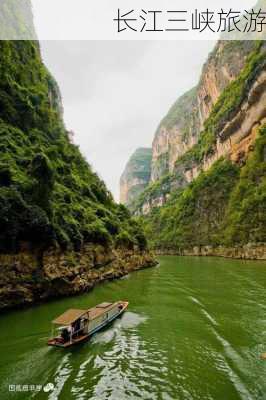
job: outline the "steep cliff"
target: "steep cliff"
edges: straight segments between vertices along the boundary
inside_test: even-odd
[[[265,167],[266,79],[266,45],[265,41],[241,42],[229,42],[219,41],[204,67],[199,85],[180,98],[161,123],[154,138],[151,183],[135,201],[133,206],[134,214],[147,215],[143,222],[152,246],[161,252],[166,251],[182,254],[213,254],[257,258],[266,258],[265,215]]]
[[[240,163],[233,162],[229,159],[222,158],[215,162],[209,170],[200,174],[188,187],[179,192],[172,193],[167,202],[160,208],[154,208],[148,216],[144,218],[143,223],[152,246],[161,253],[207,255],[216,255],[241,258],[266,259],[266,122],[265,118],[265,125],[255,127],[256,139],[250,146],[245,161]]]
[[[120,179],[120,202],[128,206],[140,195],[147,186],[150,180],[151,168],[152,148],[138,148],[130,158]]]
[[[38,43],[34,41],[0,41],[0,223],[0,309],[32,302],[53,296],[75,293],[91,288],[96,282],[120,276],[131,270],[151,265],[154,261],[146,249],[146,240],[139,224],[131,218],[124,206],[115,204],[105,185],[93,171],[81,154],[77,146],[70,142],[62,118],[62,107],[60,95],[57,85],[42,62]]]
[[[203,68],[203,72],[198,87],[182,97],[177,102],[164,119],[156,133],[153,145],[153,156],[151,178],[151,183],[134,203],[134,209],[136,213],[147,213],[154,207],[163,205],[172,192],[184,188],[203,171],[208,170],[216,160],[223,156],[228,157],[235,161],[239,158],[244,158],[250,143],[254,141],[253,126],[264,118],[265,114],[265,42],[230,42],[219,42]],[[168,159],[167,167],[162,170],[158,167],[161,159]],[[171,130],[169,127],[173,125],[177,128]],[[231,78],[226,83],[226,79],[230,74]],[[197,93],[197,97],[195,101],[195,93]]]
[[[133,194],[128,202],[126,197],[129,189],[127,189],[135,186],[135,176],[127,173],[127,167],[123,174],[120,181],[121,202],[137,212],[146,213],[153,207],[159,206],[163,205],[172,191],[187,184],[187,178],[174,169],[177,160],[197,143],[204,128],[204,124],[211,112],[214,105],[223,91],[239,74],[246,62],[247,57],[256,47],[256,41],[219,41],[209,56],[207,61],[203,67],[200,79],[198,85],[180,97],[170,109],[166,116],[162,119],[156,132],[154,138],[152,145],[152,159],[149,185],[143,181],[143,184],[140,191]]]
[[[255,47],[255,42],[251,41],[240,42],[232,41],[220,41],[215,47],[203,68],[199,84],[176,101],[160,124],[155,135],[152,146],[153,147],[151,181],[153,182],[159,179],[165,174],[173,172],[176,160],[197,143],[199,139],[200,133],[203,129],[204,123],[210,114],[213,106],[226,86],[237,77],[245,64],[246,58]]]

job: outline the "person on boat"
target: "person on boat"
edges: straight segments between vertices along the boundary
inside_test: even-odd
[[[71,336],[73,337],[73,338],[78,336],[79,334],[79,332],[80,322],[77,322],[80,320],[78,320],[74,322],[73,322],[70,327]]]
[[[73,322],[70,326],[70,337],[72,337],[73,338],[75,330],[74,329],[74,324]]]
[[[75,321],[74,326],[74,334],[78,335],[80,334],[81,320],[79,319]]]
[[[62,337],[64,343],[69,341],[70,336],[69,332],[67,328],[63,328],[65,329],[62,329],[61,333],[61,337]]]

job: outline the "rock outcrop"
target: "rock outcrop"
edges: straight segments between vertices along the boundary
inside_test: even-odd
[[[265,243],[250,244],[245,245],[241,246],[231,246],[233,247],[219,246],[215,247],[211,246],[196,246],[192,248],[184,249],[176,250],[178,249],[165,249],[161,250],[159,248],[156,252],[157,255],[168,255],[191,256],[205,256],[229,258],[239,259],[246,260],[266,260],[266,247]]]
[[[138,148],[130,158],[120,179],[120,202],[128,206],[140,195],[147,186],[150,180],[151,168],[152,148]]]
[[[148,252],[140,252],[137,248],[136,250],[107,248],[100,245],[87,244],[78,252],[69,250],[64,252],[60,249],[51,248],[40,254],[37,250],[33,251],[25,248],[16,254],[0,254],[0,309],[5,309],[30,305],[36,303],[42,302],[48,299],[65,296],[73,295],[88,291],[98,283],[108,280],[119,278],[135,270],[152,266],[155,264],[154,259]]]

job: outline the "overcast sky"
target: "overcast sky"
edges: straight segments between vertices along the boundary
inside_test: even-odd
[[[82,152],[98,174],[103,178],[117,201],[119,197],[119,179],[127,161],[136,148],[150,146],[156,129],[160,121],[173,103],[178,97],[197,83],[202,66],[214,45],[214,42],[202,41],[195,42],[166,41],[162,42],[150,41],[46,41],[41,43],[42,54],[44,61],[58,82],[62,94],[66,127],[75,132],[75,143],[79,145]]]

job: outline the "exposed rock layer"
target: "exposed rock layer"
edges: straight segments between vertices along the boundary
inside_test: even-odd
[[[87,245],[79,252],[67,251],[63,252],[59,249],[50,249],[41,254],[37,251],[30,251],[28,248],[16,255],[4,254],[0,254],[0,309],[5,309],[28,305],[44,301],[52,298],[73,295],[88,291],[98,283],[104,281],[122,277],[130,272],[143,268],[154,266],[156,263],[152,255],[146,252],[122,249],[108,249],[99,245]]]
[[[196,246],[190,249],[184,249],[180,250],[172,249],[157,250],[156,253],[158,255],[170,255],[193,256],[211,256],[228,258],[256,260],[266,260],[266,247],[265,243],[259,244],[249,244],[242,246],[229,247],[221,246],[216,247],[208,246]]]

